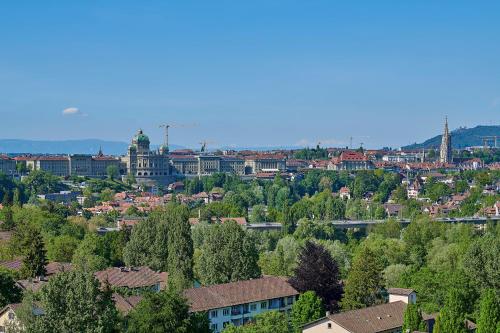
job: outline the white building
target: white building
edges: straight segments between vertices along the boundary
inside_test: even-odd
[[[416,295],[414,291],[409,289],[394,288],[388,290],[389,294],[389,303],[369,307],[361,309],[332,314],[327,312],[326,316],[303,326],[302,333],[386,333],[400,333],[402,329],[404,312],[407,304],[412,303],[414,304],[416,300]]]
[[[207,312],[210,320],[210,327],[214,333],[219,333],[225,327],[231,323],[236,326],[242,325],[253,319],[257,315],[264,312],[273,310],[280,311],[291,311],[292,304],[294,303],[299,293],[289,284],[285,278],[271,276],[256,279],[189,289],[185,290],[184,294],[190,305],[190,312]]]

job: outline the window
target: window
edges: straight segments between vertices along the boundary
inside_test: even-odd
[[[14,320],[15,319],[15,315],[14,312],[9,312],[8,315],[9,320]]]
[[[229,316],[230,314],[230,310],[229,308],[225,308],[224,310],[223,308],[223,316]]]
[[[332,324],[330,323],[328,323],[327,326],[328,329],[331,329],[332,328]]]
[[[250,307],[250,311],[256,311],[257,309],[257,304],[251,304]]]
[[[294,297],[288,297],[287,301],[287,305],[289,305],[293,304],[294,300]]]
[[[216,310],[214,310],[210,312],[210,317],[213,318],[217,318],[218,316],[218,311]]]
[[[214,332],[215,331],[218,329],[218,324],[211,324],[211,328]]]
[[[267,309],[267,301],[263,301],[265,302],[261,302],[261,309]]]

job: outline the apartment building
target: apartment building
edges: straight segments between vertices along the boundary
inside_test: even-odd
[[[15,173],[16,171],[16,161],[13,159],[5,155],[0,155],[0,173],[6,174],[7,175],[11,175]]]
[[[250,321],[258,314],[269,311],[290,311],[299,294],[287,281],[285,278],[277,277],[263,277],[257,279],[241,281],[198,288],[193,288],[185,290],[184,294],[190,305],[190,312],[207,312],[210,320],[210,327],[214,333],[219,333],[229,324],[240,326]]]

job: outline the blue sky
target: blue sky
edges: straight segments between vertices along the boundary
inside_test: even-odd
[[[346,146],[351,135],[355,146],[361,142],[370,147],[387,145],[395,147],[428,138],[442,131],[444,115],[448,115],[451,127],[500,124],[500,2],[494,1],[207,1],[4,1],[0,5],[0,138],[55,139],[97,138],[127,141],[141,126],[155,143],[163,139],[158,123],[186,125],[171,129],[171,143],[194,147],[203,139],[213,142],[213,146],[263,146],[325,143],[330,146]],[[72,114],[62,114],[66,108],[76,108]]]

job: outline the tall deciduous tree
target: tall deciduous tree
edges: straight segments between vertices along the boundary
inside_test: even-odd
[[[21,299],[21,290],[17,287],[15,282],[11,275],[4,271],[0,271],[0,307],[3,307],[8,304],[13,303],[18,303]]]
[[[192,286],[193,278],[193,241],[191,237],[191,229],[188,221],[189,217],[189,211],[186,206],[179,206],[172,207],[168,217],[169,232],[167,245],[168,249],[168,259],[167,270],[169,273],[169,287],[179,291]]]
[[[245,325],[236,327],[232,325],[227,326],[223,331],[223,333],[262,333],[266,332],[281,333],[289,333],[290,329],[288,325],[288,320],[285,314],[277,311],[270,311],[261,314],[255,317],[255,321]]]
[[[38,316],[30,310],[26,318],[20,318],[27,331],[32,333],[53,332],[77,332],[108,333],[117,332],[118,314],[111,296],[111,291],[108,287],[101,290],[99,283],[92,274],[74,271],[60,273],[53,277],[49,281],[41,290],[38,295],[39,300],[36,304],[30,304],[30,308],[43,308],[43,315]]]
[[[464,298],[462,294],[465,290],[460,290],[453,288],[449,290],[445,303],[445,304],[440,313],[440,331],[444,333],[450,332],[459,333],[466,333],[465,320],[466,308]]]
[[[307,323],[323,317],[325,312],[322,300],[318,297],[314,291],[307,291],[301,295],[297,301],[293,304],[292,308],[291,321],[294,328],[296,332],[301,332],[301,326]]]
[[[426,328],[424,320],[423,322],[422,314],[420,310],[416,304],[408,304],[405,310],[403,320],[403,332],[410,331],[408,332],[420,331],[424,331]]]
[[[307,241],[298,258],[298,265],[294,271],[294,275],[290,280],[291,285],[300,292],[313,291],[322,299],[326,308],[331,311],[336,311],[342,294],[342,288],[340,282],[340,274],[338,265],[327,250],[320,245]]]
[[[128,327],[127,332],[142,333],[168,332],[175,333],[200,333],[209,332],[207,319],[196,315],[190,316],[188,311],[189,307],[184,299],[176,291],[161,291],[163,292],[147,294],[129,314]]]
[[[381,289],[383,284],[382,273],[382,266],[377,256],[367,246],[363,247],[354,260],[352,267],[348,275],[346,284],[344,297],[342,301],[342,307],[347,310],[363,308],[375,304],[381,300]]]
[[[477,333],[495,333],[500,324],[500,303],[498,297],[494,289],[486,289],[483,293],[480,304],[480,313],[478,323],[477,321],[478,326]]]
[[[160,270],[165,271],[169,268],[167,267],[168,257],[168,223],[163,217],[163,212],[153,212],[146,220],[142,221],[133,228],[130,239],[123,251],[123,256],[125,264],[129,266],[141,266],[145,265],[150,267],[155,270]]]
[[[205,241],[201,248],[201,252],[197,262],[197,271],[202,284],[214,284],[223,283],[259,277],[261,273],[257,263],[258,261],[258,253],[254,243],[242,228],[234,221],[227,221],[226,223],[213,225],[206,236]]]
[[[30,227],[23,247],[26,249],[24,255],[21,271],[22,275],[28,277],[32,278],[45,275],[46,271],[45,267],[47,263],[46,255],[46,251],[44,246],[44,242],[42,236],[38,230],[32,227]]]

